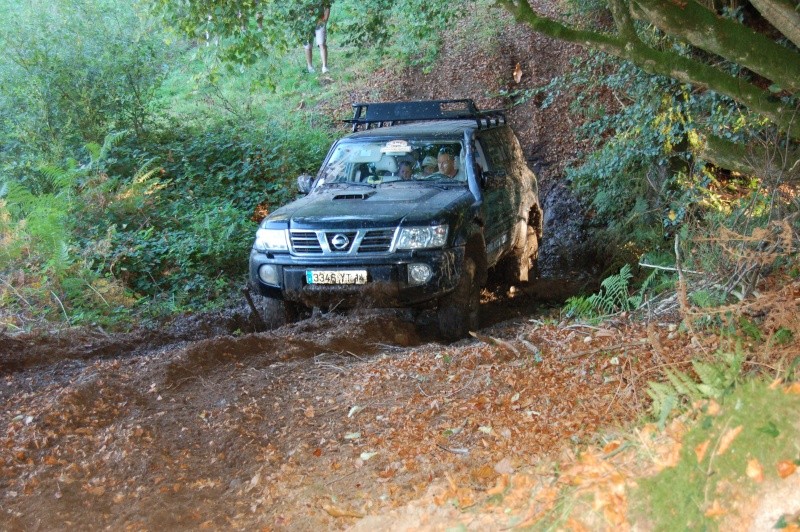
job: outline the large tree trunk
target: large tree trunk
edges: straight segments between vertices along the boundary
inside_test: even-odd
[[[768,181],[777,181],[795,183],[800,179],[800,151],[792,146],[782,146],[778,141],[746,145],[736,143],[714,136],[709,135],[704,139],[696,153],[698,157],[719,167],[749,175],[756,175]]]
[[[796,51],[781,45],[733,20],[720,17],[711,11],[693,1],[687,1],[680,4],[662,0],[636,0],[634,13],[639,17],[651,23],[666,33],[679,38],[695,46],[745,67],[772,81],[782,88],[795,92],[800,90],[800,55]]]
[[[800,12],[791,0],[750,0],[751,4],[759,11],[764,18],[768,21],[785,36],[796,46],[800,49]]]
[[[711,65],[681,55],[675,52],[658,50],[647,45],[637,37],[630,21],[630,11],[625,11],[625,3],[621,0],[611,0],[611,6],[620,35],[611,35],[573,28],[556,20],[541,16],[534,12],[527,0],[497,0],[519,20],[530,25],[534,30],[557,39],[564,40],[603,51],[615,56],[632,62],[649,73],[668,76],[682,82],[709,89],[729,97],[770,120],[794,139],[800,140],[800,121],[795,119],[793,112],[769,92],[743,78],[734,76]],[[694,0],[683,0],[679,5],[694,3]],[[800,59],[796,54],[790,59],[796,63]]]

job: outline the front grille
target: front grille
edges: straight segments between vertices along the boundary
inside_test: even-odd
[[[336,253],[346,253],[350,251],[357,236],[357,232],[326,232],[326,238],[330,251]],[[339,237],[340,242],[337,248],[337,237]],[[347,240],[341,239],[342,235]]]
[[[394,234],[394,230],[386,229],[382,230],[375,230],[367,231],[358,248],[358,253],[374,253],[389,252]]]
[[[389,253],[392,249],[392,243],[394,238],[395,228],[389,229],[365,229],[353,231],[295,230],[290,230],[290,237],[293,255],[344,255]],[[341,245],[345,238],[348,242],[343,246]]]
[[[291,241],[293,250],[297,253],[303,254],[316,253],[322,253],[323,251],[318,240],[316,232],[312,231],[291,231]]]

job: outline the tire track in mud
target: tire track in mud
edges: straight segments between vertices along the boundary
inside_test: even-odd
[[[330,315],[297,323],[271,331],[236,337],[219,337],[192,343],[183,348],[175,359],[171,361],[166,370],[166,383],[174,387],[187,379],[207,374],[223,367],[230,369],[231,362],[245,364],[260,370],[279,362],[315,357],[325,353],[346,353],[356,357],[373,355],[387,345],[408,347],[422,342],[422,337],[414,323],[399,317],[392,311],[372,311],[368,312],[357,312],[345,315]]]

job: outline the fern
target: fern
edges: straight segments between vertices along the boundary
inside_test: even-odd
[[[667,370],[665,374],[667,382],[650,382],[647,392],[652,400],[651,410],[659,421],[661,427],[670,413],[682,400],[695,401],[702,399],[718,399],[731,391],[740,377],[743,365],[744,357],[740,350],[733,354],[722,354],[720,360],[712,363],[696,361],[692,362],[694,370],[700,382],[694,380],[689,374],[683,372]]]
[[[650,274],[636,294],[630,295],[630,281],[633,277],[630,265],[626,264],[621,268],[619,273],[608,277],[601,284],[601,291],[586,297],[575,296],[567,300],[564,310],[568,317],[580,317],[589,318],[635,310],[641,305],[647,292],[652,288],[658,275],[657,270]]]

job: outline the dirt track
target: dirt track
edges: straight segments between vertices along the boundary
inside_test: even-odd
[[[449,481],[480,489],[490,487],[500,473],[532,466],[540,457],[593,435],[599,427],[630,420],[642,400],[635,377],[642,367],[664,361],[639,339],[647,334],[626,323],[607,329],[558,328],[527,317],[531,312],[535,285],[513,299],[486,293],[482,309],[489,325],[475,338],[444,346],[432,337],[433,324],[385,311],[323,316],[270,332],[189,340],[204,333],[181,322],[162,332],[93,338],[75,332],[41,341],[0,338],[3,413],[0,429],[0,529],[105,528],[284,528],[314,530],[352,525],[358,516],[385,513]],[[605,346],[613,346],[622,357],[596,356]],[[244,323],[226,316],[227,327]]]

